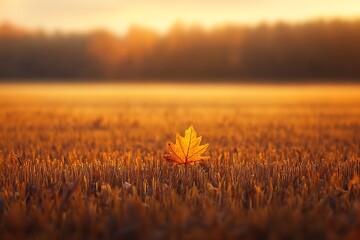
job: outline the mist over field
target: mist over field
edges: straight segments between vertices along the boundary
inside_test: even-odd
[[[87,33],[56,33],[50,34],[43,31],[28,30],[8,23],[0,24],[0,81],[10,82],[23,81],[35,81],[50,82],[54,81],[83,82],[91,81],[132,82],[253,82],[282,82],[286,83],[297,82],[359,82],[360,76],[360,21],[351,20],[319,20],[293,24],[281,22],[272,24],[265,23],[254,26],[224,24],[210,29],[205,29],[200,25],[185,25],[180,22],[173,25],[165,34],[160,34],[150,28],[132,27],[125,35],[119,36],[105,30],[98,30]]]

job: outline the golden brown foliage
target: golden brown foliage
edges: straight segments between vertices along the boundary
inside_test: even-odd
[[[360,185],[357,177],[360,173],[360,98],[358,86],[249,87],[193,86],[185,91],[183,86],[153,89],[125,86],[81,86],[71,88],[32,86],[0,87],[0,239],[11,239],[219,239],[358,239],[360,223]],[[210,144],[208,162],[187,168],[170,166],[163,160],[164,144],[177,130],[186,128],[191,122]],[[177,101],[185,92],[189,93],[181,102]]]

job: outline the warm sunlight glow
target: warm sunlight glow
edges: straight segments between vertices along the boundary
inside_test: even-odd
[[[51,0],[0,0],[0,21],[8,21],[28,27],[38,28],[40,27],[50,31],[62,30],[71,31],[86,31],[96,28],[105,28],[118,33],[124,33],[132,25],[140,25],[150,27],[162,32],[166,31],[173,23],[180,20],[187,24],[197,23],[207,27],[225,23],[236,23],[253,24],[264,21],[270,22],[281,21],[294,22],[317,18],[331,18],[338,17],[351,19],[360,16],[360,0],[320,0],[316,1],[310,0],[250,0],[200,0],[196,1],[185,0],[181,1],[169,0],[134,0],[130,1],[118,0]]]

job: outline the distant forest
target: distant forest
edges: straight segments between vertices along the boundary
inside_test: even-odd
[[[229,80],[244,81],[248,79],[262,79],[262,81],[287,81],[299,79],[315,79],[321,81],[343,80],[348,81],[360,81],[360,20],[354,21],[337,20],[329,21],[318,20],[299,24],[278,23],[274,24],[260,24],[254,27],[235,25],[223,25],[206,31],[200,26],[187,26],[177,23],[165,34],[160,34],[147,28],[133,27],[123,37],[104,30],[100,30],[85,34],[70,34],[66,33],[49,34],[42,31],[31,31],[6,23],[0,25],[0,81],[11,79],[65,79],[104,80],[154,79],[158,81],[171,79],[184,80]]]

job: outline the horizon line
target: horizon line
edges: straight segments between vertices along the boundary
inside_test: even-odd
[[[151,31],[159,35],[166,35],[176,26],[180,26],[187,30],[194,28],[199,28],[206,32],[211,32],[220,28],[227,27],[238,27],[255,29],[262,26],[273,27],[282,24],[292,26],[305,25],[311,23],[322,22],[327,24],[340,21],[340,22],[355,23],[360,21],[360,16],[326,16],[328,17],[321,16],[302,19],[304,20],[286,20],[282,19],[272,20],[261,20],[254,23],[236,22],[226,21],[209,26],[195,21],[193,22],[187,22],[180,19],[172,22],[166,30],[162,31],[144,24],[133,23],[126,28],[126,30],[121,33],[105,26],[96,26],[85,29],[76,29],[56,28],[50,30],[43,26],[31,27],[25,25],[17,22],[5,19],[0,21],[0,28],[6,26],[29,33],[43,33],[47,35],[86,35],[101,31],[107,32],[120,37],[122,36],[126,36],[132,29],[137,28]]]

